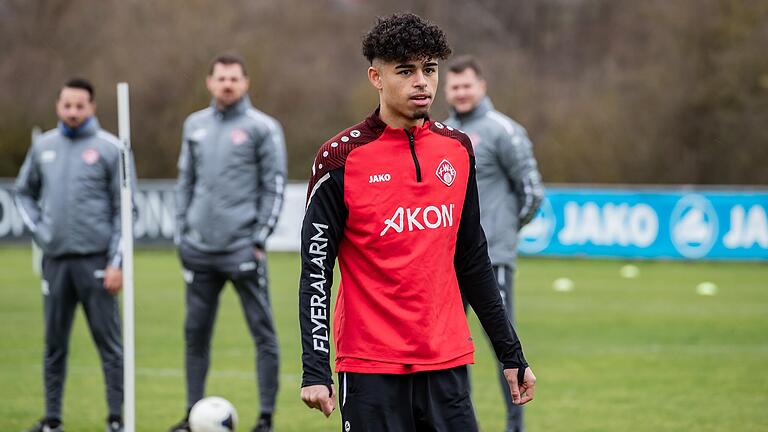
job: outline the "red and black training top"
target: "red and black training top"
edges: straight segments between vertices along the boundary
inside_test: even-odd
[[[422,126],[408,130],[390,128],[379,118],[378,110],[366,120],[338,134],[321,147],[313,164],[302,231],[299,309],[303,354],[303,386],[333,383],[329,363],[330,342],[329,311],[334,263],[338,257],[341,276],[334,312],[333,327],[337,372],[398,374],[445,369],[473,362],[474,349],[462,303],[462,293],[475,311],[493,345],[496,355],[506,368],[527,367],[519,341],[505,313],[488,255],[486,240],[480,224],[474,157],[469,137],[457,130],[427,119]]]

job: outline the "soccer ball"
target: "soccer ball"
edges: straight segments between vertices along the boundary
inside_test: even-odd
[[[189,415],[189,423],[192,432],[228,432],[235,431],[237,423],[237,413],[233,405],[225,399],[220,397],[212,396],[198,401],[192,408]]]

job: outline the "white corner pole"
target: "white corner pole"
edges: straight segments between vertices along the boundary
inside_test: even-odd
[[[129,100],[129,88],[128,83],[117,83],[118,122],[119,138],[123,145],[120,161],[121,191],[121,217],[123,269],[123,333],[124,355],[124,432],[135,432],[135,363],[134,318],[133,261],[133,210],[131,176],[131,156]]]

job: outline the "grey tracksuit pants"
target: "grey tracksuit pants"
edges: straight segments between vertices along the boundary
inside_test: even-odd
[[[510,321],[514,325],[515,321],[514,306],[514,267],[503,265],[494,265],[493,269],[500,292],[503,301]],[[523,408],[513,403],[511,395],[507,381],[503,374],[503,369],[500,364],[499,369],[499,380],[503,397],[505,401],[507,409],[507,431],[512,432],[521,432],[524,430],[523,425]]]
[[[514,284],[514,267],[506,265],[493,265],[493,270],[504,305],[510,321],[514,326],[514,300],[513,296],[514,292],[513,288]],[[503,398],[507,409],[507,423],[505,432],[523,432],[523,411],[522,407],[513,403],[510,391],[509,386],[503,373],[503,367],[499,363],[499,381]],[[468,307],[468,303],[464,299],[464,305],[465,311]]]
[[[44,256],[42,264],[45,328],[44,374],[46,409],[46,417],[61,418],[62,401],[66,372],[66,365],[69,340],[77,303],[82,304],[91,334],[98,350],[101,359],[106,387],[106,397],[110,415],[120,415],[123,401],[123,357],[119,311],[117,298],[107,292],[103,285],[104,270],[107,264],[106,254],[94,254],[94,255],[55,257]]]
[[[232,282],[240,299],[245,317],[256,348],[256,361],[261,413],[273,413],[278,386],[279,350],[270,304],[265,260],[256,260],[252,248],[247,248],[231,253],[203,253],[183,243],[179,250],[186,284],[185,357],[188,409],[205,396],[205,382],[210,362],[210,345],[221,291],[228,280]]]

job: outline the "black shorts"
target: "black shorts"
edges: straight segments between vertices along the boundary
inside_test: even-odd
[[[478,430],[474,412],[470,397],[470,390],[467,367],[462,366],[451,369],[400,375],[386,374],[339,373],[339,401],[342,417],[342,432],[405,432],[438,431],[474,432]]]

